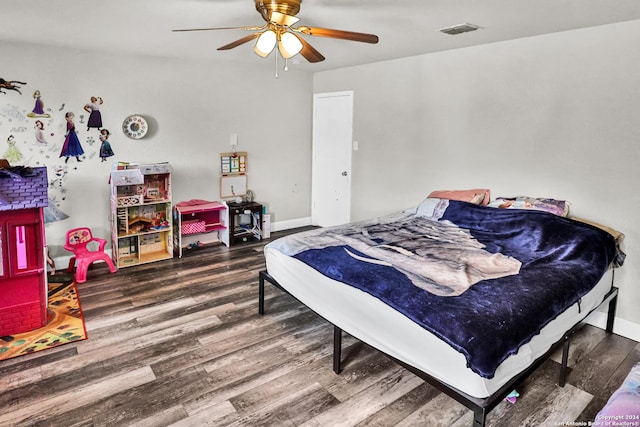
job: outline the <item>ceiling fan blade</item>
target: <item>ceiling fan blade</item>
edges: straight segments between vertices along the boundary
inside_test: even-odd
[[[302,43],[303,47],[300,53],[307,61],[311,63],[315,63],[323,61],[326,58],[304,39],[305,38],[300,37],[296,34],[294,34],[300,41]]]
[[[265,28],[267,26],[240,26],[236,27],[222,27],[204,28],[182,29],[175,29],[171,32],[183,32],[200,31],[221,30],[225,30],[240,29],[248,31],[255,31],[260,30]]]
[[[293,29],[307,35],[334,38],[355,41],[376,44],[379,40],[378,35],[370,34],[340,30],[303,26]]]
[[[259,33],[254,33],[234,41],[226,45],[220,47],[216,50],[227,50],[231,49],[248,42],[256,38],[261,34]]]

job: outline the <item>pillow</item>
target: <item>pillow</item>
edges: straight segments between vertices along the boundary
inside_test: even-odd
[[[490,200],[490,189],[472,189],[470,190],[438,190],[431,192],[428,196],[428,198],[436,198],[454,200],[469,202],[471,203],[487,205]]]
[[[614,237],[616,244],[616,256],[612,264],[614,267],[618,267],[622,266],[626,258],[626,254],[622,248],[625,237],[624,233],[617,230],[608,226],[598,223],[594,221],[584,219],[576,217],[572,217],[571,219],[591,225],[600,229],[608,233]]]
[[[417,206],[415,213],[416,216],[427,217],[435,219],[441,218],[444,212],[447,208],[449,204],[449,199],[445,199],[435,198],[428,197]]]
[[[511,209],[525,209],[545,211],[564,217],[568,216],[569,210],[569,202],[563,200],[559,200],[548,198],[537,198],[522,196],[511,198],[499,197],[495,200],[487,204],[492,207]]]
[[[615,229],[597,222],[581,218],[575,217],[571,217],[573,220],[589,224],[593,226],[601,229],[612,235],[617,242],[622,243],[625,237],[624,233],[621,232]]]

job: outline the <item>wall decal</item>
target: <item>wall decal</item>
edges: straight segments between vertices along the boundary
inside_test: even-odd
[[[54,169],[54,175],[53,179],[49,182],[49,188],[56,190],[60,195],[63,202],[66,198],[65,194],[66,190],[64,187],[64,179],[67,173],[67,165],[57,165]],[[56,206],[60,206],[57,203]],[[51,195],[48,197],[52,198]]]
[[[45,136],[44,127],[44,123],[40,120],[36,120],[35,125],[35,137],[37,142],[41,144],[48,145],[48,142]],[[51,137],[55,134],[51,133]]]
[[[108,140],[110,133],[107,129],[101,129],[99,139],[101,140],[100,153],[101,162],[105,162],[108,157],[114,156],[114,153]]]
[[[9,96],[0,96],[0,158],[6,157],[12,166],[45,166],[48,170],[48,195],[51,209],[45,212],[51,219],[60,220],[69,217],[65,212],[71,210],[66,192],[75,191],[70,186],[69,175],[75,177],[89,173],[89,169],[96,167],[98,162],[100,168],[108,167],[108,162],[113,155],[112,134],[107,130],[102,137],[99,132],[103,126],[110,127],[100,109],[103,101],[101,97],[91,97],[91,103],[86,104],[89,111],[85,111],[86,96],[53,99],[50,94],[51,90],[43,85],[36,90],[32,89],[27,93],[22,93],[27,82],[0,80],[0,92]],[[77,105],[78,115],[74,116],[72,105]],[[11,96],[11,92],[27,95],[23,97]],[[85,133],[83,126],[92,131]],[[93,126],[100,126],[95,132]],[[68,117],[65,112],[71,113]]]
[[[20,90],[18,90],[22,87],[17,85],[19,84],[21,85],[25,85],[28,83],[14,80],[8,81],[3,78],[0,78],[0,93],[7,94],[6,90],[12,90],[17,92],[21,94]],[[5,91],[2,90],[4,89]]]
[[[69,216],[58,208],[59,204],[55,199],[49,198],[48,206],[43,209],[45,223],[60,221],[68,218]]]
[[[15,145],[16,144],[15,140],[14,135],[9,135],[7,141],[8,147],[4,154],[3,158],[9,161],[9,163],[13,165],[17,165],[23,157],[22,153],[19,150]]]
[[[90,113],[87,124],[87,130],[90,130],[90,128],[95,128],[99,129],[102,128],[102,119],[100,110],[100,106],[103,102],[102,97],[96,97],[92,96],[89,103],[84,106],[84,110]]]
[[[14,105],[7,105],[2,112],[3,115],[7,118],[9,122],[18,121],[20,122],[25,120],[24,116],[20,111],[19,107],[18,107]]]
[[[54,139],[54,135],[65,133],[65,122],[62,118],[64,113],[54,117],[30,118],[28,114],[33,106],[28,99],[27,102],[17,105],[0,102],[0,135],[4,135],[0,140],[0,158],[5,151],[15,166],[46,166],[48,171],[50,204],[60,211],[50,213],[57,218],[62,219],[66,218],[63,205],[66,201],[66,195],[65,182],[63,178],[66,174],[66,169],[60,169],[56,174],[56,164],[63,141]],[[6,135],[13,135],[13,138],[7,139]],[[43,106],[43,111],[51,112]],[[0,97],[1,101],[7,98]]]
[[[81,162],[80,156],[84,154],[84,151],[77,136],[73,120],[75,116],[73,112],[68,112],[64,115],[67,122],[66,126],[67,132],[63,146],[59,157],[65,157],[65,163],[67,163],[70,157],[76,157],[77,162]]]
[[[28,117],[35,118],[35,117],[48,118],[51,116],[44,111],[44,104],[41,98],[41,94],[39,90],[36,90],[33,95],[33,97],[35,100],[35,104],[34,108],[31,112],[27,114]]]

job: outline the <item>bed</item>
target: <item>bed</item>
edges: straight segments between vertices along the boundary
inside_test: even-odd
[[[559,384],[563,386],[570,337],[588,315],[602,305],[608,303],[607,331],[612,332],[617,292],[614,282],[614,268],[622,264],[624,256],[615,237],[601,227],[541,210],[504,209],[456,200],[429,197],[417,207],[376,219],[293,234],[271,242],[265,246],[266,269],[259,274],[259,312],[264,314],[264,285],[268,282],[285,291],[334,325],[334,370],[339,374],[342,331],[377,349],[474,411],[473,426],[484,426],[488,412],[503,399],[559,346],[564,346]]]

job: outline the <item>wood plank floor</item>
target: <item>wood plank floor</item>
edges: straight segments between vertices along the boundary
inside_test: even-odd
[[[257,311],[257,278],[264,265],[261,242],[240,245],[230,248],[216,245],[189,251],[184,257],[120,270],[114,274],[99,266],[89,271],[88,282],[77,286],[90,339],[34,354],[0,362],[0,426],[366,426],[471,426],[473,417],[470,411],[371,348],[346,336],[343,341],[343,374],[335,375],[332,370],[332,327],[289,296],[267,284],[266,293],[267,315],[260,317]],[[488,415],[488,426],[556,426],[570,421],[590,421],[640,357],[639,343],[586,325],[574,337],[569,364],[571,369],[564,389],[556,385],[560,357],[558,353],[539,368],[519,389],[521,396],[516,404],[503,402]]]

